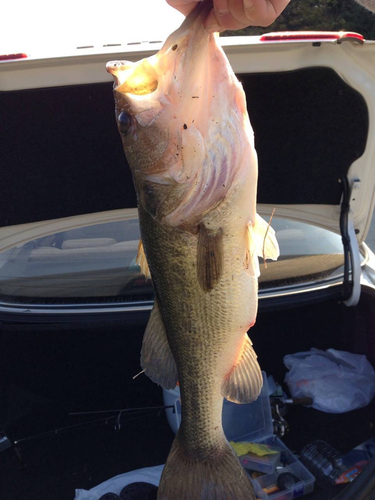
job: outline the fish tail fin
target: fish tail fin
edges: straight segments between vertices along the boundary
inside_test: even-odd
[[[221,448],[212,449],[205,458],[201,451],[198,457],[188,452],[177,434],[173,444],[161,477],[158,493],[158,500],[255,500],[254,490],[248,475],[241,465],[235,453],[223,436]]]

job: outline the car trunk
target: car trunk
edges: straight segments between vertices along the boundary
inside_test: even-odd
[[[126,221],[126,210],[136,207],[135,191],[116,127],[111,83],[103,65],[112,55],[54,62],[56,71],[50,71],[49,61],[14,63],[19,73],[5,70],[7,88],[0,87],[1,128],[0,145],[2,152],[2,190],[0,198],[0,252],[11,252],[10,259],[0,261],[0,396],[0,426],[14,445],[0,453],[0,480],[3,487],[2,500],[51,498],[59,500],[73,499],[75,487],[88,489],[122,472],[165,463],[173,438],[163,410],[162,390],[143,375],[132,379],[140,371],[139,355],[152,297],[149,284],[145,294],[133,294],[132,282],[122,270],[134,261],[138,235],[131,237],[131,249],[120,238],[109,244],[112,234],[97,234],[95,227],[102,221]],[[268,215],[276,205],[276,216],[310,222],[339,233],[342,190],[339,177],[348,177],[351,184],[360,181],[357,199],[351,197],[352,215],[359,244],[365,238],[373,205],[373,143],[374,85],[372,57],[374,46],[321,44],[249,45],[227,41],[227,50],[246,91],[259,157],[259,210]],[[312,348],[342,350],[365,355],[375,367],[375,297],[373,285],[364,286],[357,306],[345,307],[335,286],[324,298],[305,289],[307,251],[298,262],[281,261],[262,275],[258,320],[250,333],[262,369],[282,383],[286,372],[282,356]],[[373,401],[368,407],[336,416],[301,406],[291,406],[285,416],[291,431],[283,438],[288,447],[297,453],[311,440],[324,439],[344,454],[373,435],[375,416]],[[92,228],[83,248],[92,248],[92,238],[99,240],[95,251],[103,259],[111,248],[115,254],[108,269],[90,268],[88,259],[74,261],[69,273],[64,266],[70,255],[81,255],[83,242],[71,232],[86,225]],[[328,269],[343,267],[343,254],[335,252],[309,265],[310,282],[318,285]],[[332,500],[344,485],[317,490],[306,499]],[[270,300],[266,291],[279,289],[290,292],[286,300]],[[129,282],[128,304],[120,304],[117,297]],[[102,413],[107,410],[141,408],[138,413]],[[22,257],[19,277],[14,272],[16,254]],[[283,234],[293,248],[295,229]],[[58,237],[48,242],[49,236],[64,234],[65,247]],[[92,308],[81,311],[73,306],[87,303]],[[140,279],[139,270],[129,273],[136,282]],[[90,280],[96,286],[89,291],[85,285]],[[70,412],[100,412],[72,416]],[[124,256],[124,248],[134,253]],[[107,306],[97,314],[102,302]]]
[[[41,221],[97,212],[136,207],[136,199],[130,169],[125,158],[114,118],[112,82],[0,92],[0,104],[5,127],[0,136],[0,145],[3,151],[2,183],[7,186],[0,200],[0,228]],[[258,204],[268,206],[340,206],[342,191],[339,181],[340,177],[349,175],[350,166],[365,153],[369,129],[369,110],[363,96],[340,77],[333,68],[314,66],[291,71],[244,73],[238,75],[247,95],[249,115],[254,129],[259,163]],[[15,209],[10,212],[9,207],[14,205],[14,200],[20,200]]]
[[[9,500],[25,496],[30,500],[49,497],[55,500],[74,498],[74,488],[90,488],[116,474],[165,462],[173,437],[164,415],[157,407],[163,405],[162,390],[142,375],[133,380],[133,376],[139,372],[139,354],[147,314],[113,323],[60,326],[9,327],[1,331],[2,373],[3,386],[2,393],[1,420],[11,441],[18,441],[17,450],[26,464],[25,470],[12,448],[0,454],[2,483],[4,488],[3,500]],[[282,383],[286,372],[283,362],[284,355],[313,348],[326,349],[330,348],[363,354],[375,365],[375,296],[363,292],[358,306],[349,308],[336,301],[327,301],[317,304],[260,313],[255,325],[250,332],[262,369]],[[285,417],[291,428],[283,439],[287,446],[298,454],[305,444],[315,439],[324,439],[343,454],[372,436],[375,422],[374,402],[367,407],[339,415],[329,414],[307,407],[291,406]],[[129,415],[122,413],[121,426],[115,424],[119,413],[96,413],[85,415],[68,416],[69,412],[90,412],[141,407],[156,408]],[[344,486],[322,488],[316,487],[315,493],[305,498],[332,499]]]
[[[112,233],[97,233],[95,242],[88,227],[78,243],[73,231],[85,225],[92,226],[107,214],[108,221],[118,221],[136,207],[136,196],[129,167],[125,158],[113,114],[112,82],[13,90],[0,93],[0,105],[6,126],[0,135],[0,146],[4,152],[2,178],[4,187],[0,202],[0,302],[31,304],[35,300],[40,304],[51,299],[65,303],[70,300],[117,296],[133,286],[134,271],[129,271],[138,244],[136,232],[124,223],[114,239]],[[364,195],[371,183],[364,174],[358,178],[352,167],[360,162],[364,171],[369,165],[369,106],[360,92],[348,84],[333,68],[316,65],[287,71],[249,73],[240,68],[239,76],[247,95],[249,113],[255,133],[256,147],[259,159],[258,210],[267,218],[275,206],[277,216],[308,222],[340,233],[340,213],[343,196],[343,179],[348,177],[350,190],[354,181],[359,185],[357,200],[352,196],[350,205],[370,206],[373,197]],[[342,266],[344,256],[336,251],[322,259],[307,253],[313,244],[306,241],[307,252],[289,266],[282,251],[278,264],[269,264],[284,285],[289,278],[301,280],[305,274],[317,275]],[[364,241],[368,216],[359,218],[356,210],[351,210],[354,224],[352,240]],[[284,243],[294,244],[293,233],[283,232]],[[268,282],[272,281],[271,272],[267,270]],[[130,237],[131,230],[136,235],[128,241],[123,240]]]

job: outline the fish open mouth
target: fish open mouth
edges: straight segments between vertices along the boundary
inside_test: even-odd
[[[198,2],[196,7],[185,20],[180,27],[168,37],[163,46],[157,54],[137,62],[123,61],[122,60],[107,62],[106,69],[114,78],[114,90],[122,94],[127,94],[135,96],[145,96],[157,91],[159,84],[159,77],[165,90],[169,81],[169,87],[178,85],[177,79],[184,80],[185,72],[189,73],[185,87],[190,83],[196,86],[202,71],[202,64],[208,41],[213,38],[204,28],[204,22],[212,7],[212,0]],[[176,73],[176,69],[181,73],[180,79]],[[176,81],[171,81],[171,74]]]
[[[158,81],[156,71],[147,59],[144,59],[136,63],[125,61],[112,61],[106,64],[106,71],[114,76],[115,84],[115,90],[121,93],[125,93],[142,96],[150,94],[156,90],[158,86]]]

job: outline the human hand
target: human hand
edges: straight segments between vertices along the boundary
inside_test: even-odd
[[[285,8],[288,4],[290,0],[213,0],[213,8],[206,19],[205,26],[209,32],[242,29],[248,26],[267,26],[273,23]],[[187,16],[200,0],[167,0],[167,3],[178,10]]]

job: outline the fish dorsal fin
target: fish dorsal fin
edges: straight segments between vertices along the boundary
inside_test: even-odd
[[[197,273],[198,281],[202,289],[207,292],[211,291],[218,283],[222,275],[223,267],[223,243],[222,230],[214,231],[207,229],[204,224],[200,224],[199,229],[197,255]]]
[[[259,396],[263,383],[263,381],[260,367],[251,341],[246,333],[243,342],[238,362],[232,369],[225,379],[221,391],[223,396],[230,401],[237,403],[249,403],[253,401]]]
[[[267,259],[276,260],[279,256],[279,248],[275,233],[272,227],[261,217],[257,213],[254,225],[249,221],[247,228],[247,243],[245,259],[245,268],[248,269],[251,275],[257,278],[260,274],[259,262],[258,257],[262,257],[265,261]]]
[[[177,367],[169,345],[163,321],[159,310],[158,303],[155,301],[146,330],[144,335],[141,353],[141,366],[147,376],[154,382],[160,385],[167,390],[175,388],[178,380]]]
[[[136,258],[136,264],[140,265],[141,270],[141,274],[142,272],[144,274],[146,279],[151,279],[151,275],[144,249],[143,245],[142,240],[139,240],[137,257]]]

